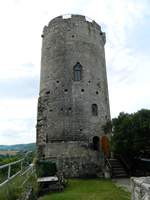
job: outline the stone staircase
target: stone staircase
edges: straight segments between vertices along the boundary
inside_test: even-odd
[[[117,159],[115,158],[111,159],[113,158],[109,159],[110,164],[112,169],[112,178],[124,178],[128,177],[128,175],[124,167],[120,161]]]

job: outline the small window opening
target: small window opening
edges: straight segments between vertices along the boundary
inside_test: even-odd
[[[74,81],[80,81],[81,79],[82,71],[82,67],[80,63],[78,62],[77,62],[73,69],[74,73]]]
[[[68,89],[63,90],[66,92],[68,92]]]
[[[88,82],[89,83],[91,83],[90,79]]]
[[[81,89],[81,92],[84,92],[84,89]]]
[[[97,104],[92,104],[92,112],[93,116],[97,116],[98,114],[98,108]]]
[[[50,91],[47,91],[46,94],[50,94]]]
[[[48,143],[48,135],[46,135],[46,143]]]
[[[72,39],[73,38],[76,36],[72,35]]]
[[[63,111],[63,108],[61,108],[61,111]]]
[[[56,82],[59,83],[58,79]]]
[[[82,129],[79,130],[82,131]]]
[[[51,109],[48,111],[52,112],[54,110]]]
[[[99,94],[97,90],[96,93],[97,94]]]
[[[73,110],[71,109],[73,108],[69,107],[69,111]]]
[[[99,150],[99,143],[100,145],[99,137],[98,136],[94,136],[93,139],[93,149],[97,151]]]
[[[103,32],[100,32],[100,35],[103,35]]]
[[[99,81],[97,84],[97,85],[100,89],[101,87],[101,85]]]

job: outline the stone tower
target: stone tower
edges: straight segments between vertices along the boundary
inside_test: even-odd
[[[46,26],[44,28],[42,36],[43,40],[42,49],[40,86],[40,95],[38,103],[37,136],[38,158],[40,159],[49,159],[56,162],[58,169],[64,172],[67,177],[78,177],[95,174],[100,170],[103,163],[102,155],[99,144],[99,140],[103,132],[102,126],[110,119],[108,92],[106,72],[105,57],[104,47],[105,43],[105,33],[101,31],[101,27],[94,21],[88,20],[85,16],[77,15],[72,15],[68,16],[60,16],[55,18]]]

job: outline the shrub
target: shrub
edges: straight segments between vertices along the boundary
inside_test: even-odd
[[[55,175],[57,171],[56,164],[48,160],[39,160],[41,161],[37,161],[36,166],[36,168],[37,176],[40,177],[54,176]]]
[[[113,131],[112,144],[114,152],[122,155],[129,158],[130,157],[131,159],[134,158],[138,157],[143,151],[145,154],[144,156],[146,156],[146,151],[150,150],[150,110],[145,110],[143,109],[133,114],[121,113],[119,114],[118,118],[113,119]]]

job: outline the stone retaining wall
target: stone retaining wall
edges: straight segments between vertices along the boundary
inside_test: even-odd
[[[150,177],[141,177],[139,178],[131,178],[131,186],[132,196],[132,200],[150,200]]]

